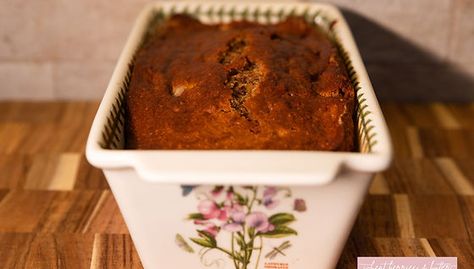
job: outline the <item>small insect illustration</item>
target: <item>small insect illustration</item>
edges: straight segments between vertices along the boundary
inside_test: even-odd
[[[197,185],[181,185],[182,192],[182,196],[186,196],[189,195],[196,186]]]
[[[194,253],[194,251],[193,249],[185,240],[180,234],[176,234],[175,241],[175,242],[180,248],[189,253]]]
[[[270,252],[265,255],[265,258],[272,260],[273,259],[280,254],[284,256],[286,256],[285,252],[283,251],[291,247],[291,245],[290,241],[285,241],[279,246],[278,247],[274,247]]]

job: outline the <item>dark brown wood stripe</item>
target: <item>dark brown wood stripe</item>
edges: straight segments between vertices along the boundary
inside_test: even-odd
[[[417,195],[415,196],[409,196],[412,215],[415,232],[416,237],[429,238],[451,238],[468,239],[469,237],[464,221],[462,211],[456,196],[450,195]]]
[[[355,224],[354,231],[355,233],[373,237],[397,237],[400,232],[396,220],[396,211],[394,201],[390,195],[370,195],[366,200],[362,207],[361,212]]]
[[[129,235],[104,235],[96,234],[94,241],[93,253],[90,268],[93,269],[105,268],[134,269],[140,269],[142,266],[133,244]]]
[[[93,167],[89,164],[83,154],[80,161],[78,172],[74,189],[90,189],[94,190],[95,189],[103,190],[110,189],[106,181],[105,177],[103,173],[100,169]]]
[[[449,238],[445,238],[441,239],[435,238],[437,239],[430,239],[428,240],[433,249],[438,256],[456,256],[458,259],[458,268],[474,268],[474,240],[460,240]]]

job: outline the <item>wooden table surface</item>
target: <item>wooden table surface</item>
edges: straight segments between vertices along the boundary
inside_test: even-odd
[[[84,147],[89,128],[98,104],[79,102],[30,103],[24,102],[0,102],[0,268],[142,268],[136,252],[116,203],[102,173],[88,164],[84,156]],[[384,173],[377,175],[375,179],[341,257],[338,268],[356,268],[356,256],[458,256],[459,268],[474,268],[474,104],[453,105],[449,104],[426,104],[422,105],[387,103],[382,106],[390,128],[395,148],[395,157],[392,167]]]

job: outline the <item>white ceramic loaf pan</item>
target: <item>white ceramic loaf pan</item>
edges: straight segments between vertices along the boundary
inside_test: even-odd
[[[390,163],[392,151],[388,131],[371,84],[351,33],[341,13],[331,5],[311,3],[274,3],[163,2],[148,5],[139,16],[122,52],[92,126],[87,143],[86,155],[90,163],[103,170],[118,203],[145,268],[260,268],[276,268],[311,269],[334,268],[374,174],[385,169]],[[172,13],[190,13],[206,23],[224,22],[243,19],[271,23],[292,15],[300,15],[325,29],[338,45],[357,91],[357,123],[360,152],[284,151],[262,150],[124,150],[124,97],[128,87],[134,55],[152,27]]]

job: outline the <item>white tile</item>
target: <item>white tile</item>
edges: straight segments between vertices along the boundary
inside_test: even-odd
[[[455,0],[454,14],[453,19],[454,20],[453,25],[452,41],[450,44],[449,59],[452,61],[462,63],[474,63],[474,1],[470,0]]]
[[[367,20],[356,20],[357,25],[350,25],[357,32],[362,33],[364,38],[371,39],[370,32],[371,26],[369,21],[372,21],[400,37],[402,41],[407,41],[412,43],[421,49],[433,54],[437,57],[442,59],[446,58],[448,46],[449,31],[451,16],[452,0],[369,0],[329,0],[328,2],[333,3],[339,6],[353,11],[363,16]],[[381,53],[376,54],[374,61],[381,60],[388,60],[392,61],[394,57],[384,52],[384,47],[390,46],[390,42],[383,42],[384,34],[373,36],[373,42],[377,42],[382,41],[383,46],[377,46]],[[411,61],[406,58],[398,58],[401,62]],[[415,58],[416,63],[420,61],[416,56]],[[379,33],[381,31],[376,31],[375,34]]]
[[[52,45],[54,42],[52,35],[54,28],[54,24],[51,20],[54,2],[52,1],[37,1],[16,0],[12,1],[0,1],[0,60],[21,60],[25,61],[34,60],[49,60],[53,55],[54,50]]]
[[[56,0],[33,1],[29,0],[9,0],[0,2],[0,60],[43,60],[60,59],[71,60],[96,59],[116,59],[121,49],[138,13],[151,0],[119,0],[115,1],[97,0],[84,0],[78,1]]]
[[[125,0],[115,1],[95,0],[73,1],[61,0],[56,4],[54,13],[52,19],[55,23],[54,39],[55,55],[56,59],[63,60],[83,60],[87,59],[100,60],[116,60],[125,43],[127,37],[132,28],[134,20],[145,5],[147,1],[142,0],[138,1]]]
[[[20,99],[41,100],[53,98],[52,75],[52,71],[51,64],[47,63],[21,62],[0,62],[0,99],[3,100]]]
[[[98,100],[102,98],[112,73],[115,62],[111,61],[80,61],[78,62],[63,62],[55,63],[53,67],[53,73],[54,93],[56,99],[77,100]]]

